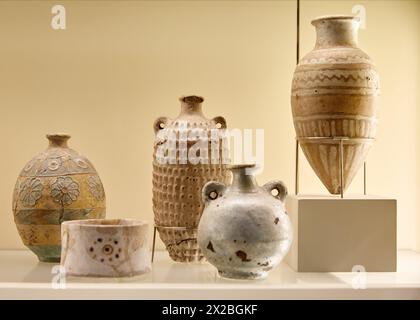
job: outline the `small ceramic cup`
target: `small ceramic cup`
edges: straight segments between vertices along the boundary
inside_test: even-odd
[[[61,226],[61,239],[62,243],[61,264],[65,269],[66,275],[79,276],[104,277],[128,277],[145,273],[151,270],[151,266],[148,242],[148,224],[145,222],[126,219],[88,219],[86,220],[76,220],[63,222]]]

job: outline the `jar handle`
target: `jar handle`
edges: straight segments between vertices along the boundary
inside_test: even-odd
[[[211,181],[206,183],[202,189],[202,198],[205,203],[207,203],[210,201],[215,200],[223,195],[226,189],[226,186],[222,183],[214,181]]]
[[[281,181],[279,180],[272,180],[263,185],[263,188],[267,190],[271,195],[282,202],[284,202],[285,199],[288,193],[286,185]],[[272,194],[273,190],[277,190],[277,194],[275,195]]]
[[[227,124],[226,119],[222,116],[217,116],[212,119],[217,127],[217,125],[219,125],[221,126],[216,128],[220,129],[225,129],[227,128]]]
[[[159,117],[154,121],[153,128],[156,135],[160,130],[164,129],[168,121],[168,118],[166,117]]]

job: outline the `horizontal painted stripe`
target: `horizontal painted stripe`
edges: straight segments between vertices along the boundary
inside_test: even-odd
[[[105,208],[96,208],[92,209],[74,209],[54,210],[32,209],[28,209],[18,210],[15,214],[15,221],[17,224],[28,225],[56,225],[60,224],[60,221],[88,219],[95,218],[101,218],[105,217]]]
[[[26,246],[37,245],[61,245],[61,235],[60,233],[61,229],[61,225],[29,225],[17,224],[17,228],[23,242]]]
[[[46,177],[44,178],[52,177],[69,176],[73,177],[75,176],[92,175],[97,175],[96,171],[92,170],[88,170],[84,169],[83,171],[73,171],[69,172],[61,171],[45,172],[31,171],[25,172],[27,171],[22,170],[20,174],[21,177]]]
[[[316,115],[300,116],[296,116],[293,118],[294,122],[301,121],[323,120],[341,119],[358,120],[370,121],[377,122],[377,117],[375,116],[354,115],[350,114],[344,115],[346,114],[314,114]]]

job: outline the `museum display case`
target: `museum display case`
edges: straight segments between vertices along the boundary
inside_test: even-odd
[[[377,1],[287,0],[283,1],[98,1],[94,2],[63,1],[59,6],[50,2],[0,2],[0,36],[2,40],[0,84],[0,140],[4,153],[0,160],[2,176],[0,192],[0,299],[66,299],[87,298],[193,299],[420,299],[420,185],[419,104],[420,74],[416,63],[419,59],[420,1]],[[66,145],[71,133],[71,144],[85,153],[92,162]],[[48,133],[49,147],[44,151],[41,137]]]

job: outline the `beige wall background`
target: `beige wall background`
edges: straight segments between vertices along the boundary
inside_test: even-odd
[[[261,183],[274,178],[283,178],[292,193],[294,189],[294,134],[289,99],[291,80],[295,63],[296,1],[59,1],[67,10],[67,30],[55,31],[50,26],[52,1],[0,1],[0,144],[2,149],[0,195],[0,249],[23,248],[14,225],[11,209],[11,195],[17,175],[28,160],[48,145],[44,135],[49,132],[67,132],[72,135],[71,146],[88,157],[95,165],[104,183],[107,195],[107,216],[137,218],[153,222],[151,194],[151,167],[153,138],[152,123],[159,116],[176,116],[179,111],[178,97],[184,94],[198,94],[205,97],[204,111],[210,117],[221,115],[226,117],[231,128],[265,128],[265,171],[258,177]],[[301,2],[301,54],[311,51],[316,35],[309,21],[319,15],[342,13],[350,14],[353,4],[363,4],[367,10],[367,29],[360,31],[360,45],[376,62],[382,79],[382,101],[378,139],[368,158],[368,192],[398,198],[398,242],[400,248],[420,249],[420,139],[419,91],[420,87],[420,41],[418,35],[420,24],[420,1],[306,1]],[[325,189],[306,163],[302,160],[301,191],[307,193],[326,193]],[[361,193],[362,179],[360,174],[350,188],[349,193]]]

